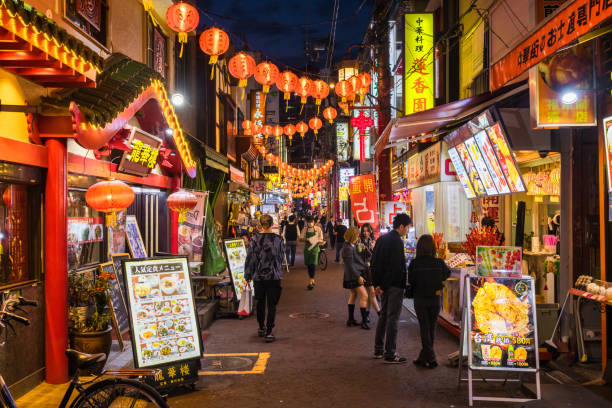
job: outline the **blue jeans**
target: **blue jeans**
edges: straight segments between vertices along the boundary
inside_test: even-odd
[[[335,261],[338,262],[340,262],[340,253],[344,243],[342,242],[337,242],[336,245],[336,257]]]
[[[295,241],[287,241],[286,244],[286,259],[288,263],[290,266],[294,266],[296,252],[297,242]]]

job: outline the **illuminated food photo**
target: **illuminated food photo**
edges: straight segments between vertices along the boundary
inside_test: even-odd
[[[479,288],[475,297],[472,303],[477,327],[482,332],[489,332],[497,334],[519,333],[528,331],[529,319],[529,305],[522,302],[507,286],[497,283],[489,282],[485,282],[483,286]]]

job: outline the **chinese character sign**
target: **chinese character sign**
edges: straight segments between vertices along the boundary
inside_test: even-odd
[[[350,180],[349,190],[352,210],[354,218],[359,226],[369,223],[376,232],[379,228],[378,200],[376,190],[376,183],[374,174],[368,174],[352,177]]]
[[[434,104],[434,63],[433,14],[429,13],[407,13],[405,17],[405,56],[404,85],[405,89],[404,96],[404,110],[407,115],[432,108]]]
[[[397,214],[402,213],[407,213],[406,203],[399,201],[388,201],[384,202],[381,202],[381,207],[382,215],[380,225],[382,227],[391,228],[393,224],[393,219]]]
[[[254,125],[264,126],[266,117],[266,99],[261,91],[251,91],[251,120]]]
[[[349,146],[348,135],[349,131],[347,122],[338,122],[336,125],[337,149],[338,157],[338,161],[348,161],[348,147]]]

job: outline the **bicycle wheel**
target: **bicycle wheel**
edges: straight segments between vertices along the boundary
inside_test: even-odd
[[[327,258],[326,253],[325,251],[321,251],[319,254],[319,258],[318,265],[321,271],[322,269],[322,271],[326,270],[327,266]]]
[[[85,390],[74,402],[70,408],[170,408],[162,397],[155,389],[144,383],[134,380],[122,378],[109,378],[95,383]]]

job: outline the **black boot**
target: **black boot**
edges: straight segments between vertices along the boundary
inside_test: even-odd
[[[358,323],[355,321],[354,317],[354,313],[355,305],[353,304],[348,304],[348,314],[347,327],[358,326]]]
[[[367,312],[365,308],[360,308],[361,312],[362,318],[361,328],[366,330],[370,330],[370,327],[368,326],[367,317]]]
[[[370,323],[370,312],[371,311],[367,310],[366,311],[365,319],[366,323]]]

